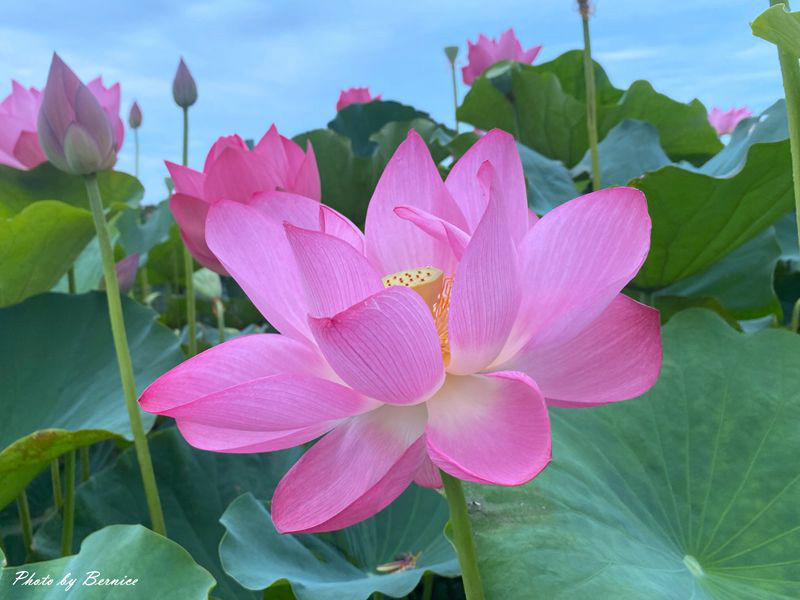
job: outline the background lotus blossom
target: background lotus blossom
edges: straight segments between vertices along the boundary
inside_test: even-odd
[[[242,138],[236,135],[219,138],[208,152],[202,173],[168,161],[166,163],[174,184],[174,193],[170,199],[170,208],[180,228],[182,238],[194,258],[204,266],[225,276],[226,269],[208,248],[205,237],[205,225],[209,207],[216,202],[224,199],[247,204],[257,195],[278,190],[297,193],[318,202],[321,196],[319,175],[313,149],[309,141],[305,152],[293,141],[280,135],[274,125],[250,151]]]
[[[731,134],[741,120],[753,116],[747,107],[735,108],[731,108],[727,112],[717,107],[713,107],[709,112],[708,117],[710,123],[719,135]]]
[[[498,40],[488,38],[481,33],[476,44],[468,40],[468,64],[462,68],[462,75],[465,84],[469,85],[489,67],[498,62],[505,60],[510,60],[530,64],[534,61],[541,49],[541,45],[532,47],[526,50],[523,49],[512,28],[510,28],[502,34]]]
[[[368,207],[365,235],[339,214],[313,200],[281,191],[255,195],[248,203],[224,198],[209,207],[206,235],[210,249],[279,333],[252,335],[221,344],[178,366],[148,387],[139,400],[144,410],[174,417],[185,439],[199,448],[222,452],[258,452],[290,447],[323,436],[284,477],[273,496],[272,518],[281,532],[322,531],[343,528],[383,509],[413,481],[425,486],[440,486],[437,468],[466,481],[515,486],[529,481],[550,462],[549,405],[584,407],[627,399],[641,394],[655,382],[662,364],[658,312],[619,293],[641,266],[649,249],[650,221],[644,196],[633,188],[609,188],[572,200],[538,219],[527,208],[525,180],[513,137],[496,129],[486,134],[459,160],[443,183],[422,139],[412,130],[386,167]]]
[[[337,112],[350,105],[356,103],[367,103],[372,101],[381,99],[381,95],[373,96],[371,95],[368,87],[353,87],[346,90],[341,91],[336,107]]]
[[[42,92],[33,87],[26,88],[16,81],[12,81],[12,92],[0,104],[0,163],[19,169],[30,169],[48,160],[39,144],[37,126],[37,117],[42,100]],[[107,88],[102,84],[102,78],[98,77],[90,82],[87,86],[104,110],[111,122],[118,144],[117,151],[121,148],[124,137],[124,127],[119,117],[120,95],[120,85],[117,83]]]

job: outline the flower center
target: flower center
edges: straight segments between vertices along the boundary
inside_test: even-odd
[[[424,267],[390,274],[382,278],[384,287],[401,286],[409,287],[419,294],[430,308],[439,337],[441,350],[445,366],[449,364],[450,356],[449,339],[447,326],[453,280],[453,276],[447,276],[440,270],[433,267]]]

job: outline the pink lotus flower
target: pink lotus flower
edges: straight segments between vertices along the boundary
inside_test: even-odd
[[[12,92],[0,104],[0,163],[19,169],[31,169],[46,161],[46,157],[40,146],[37,129],[37,117],[42,101],[42,92],[33,87],[27,88],[12,80]],[[109,88],[104,87],[100,77],[87,84],[89,89],[100,104],[111,121],[115,135],[121,148],[124,135],[124,130],[122,122],[118,115],[120,102],[120,85],[115,84]]]
[[[719,107],[715,107],[708,113],[708,119],[710,123],[718,133],[718,135],[722,135],[732,133],[740,121],[753,115],[746,107],[738,108],[732,108],[727,111],[722,111]]]
[[[468,64],[462,68],[462,75],[465,84],[469,85],[489,67],[502,60],[511,60],[527,64],[532,64],[543,46],[533,46],[527,50],[523,50],[520,42],[516,37],[512,27],[510,28],[500,36],[499,40],[490,39],[481,33],[476,44],[468,40]]]
[[[342,90],[341,92],[336,106],[337,112],[340,111],[347,106],[357,103],[366,103],[382,99],[381,95],[371,96],[368,87],[354,87],[346,90]]]
[[[219,452],[261,452],[290,447],[323,436],[282,479],[272,500],[272,517],[279,532],[324,531],[346,527],[383,509],[413,481],[424,486],[441,486],[438,468],[466,481],[517,486],[535,477],[550,461],[551,445],[547,406],[585,407],[636,397],[654,384],[660,370],[661,349],[658,312],[619,293],[641,267],[649,249],[650,223],[644,194],[632,188],[607,188],[570,201],[538,219],[527,208],[525,180],[513,137],[496,129],[486,134],[459,160],[443,183],[422,139],[412,130],[386,167],[368,207],[365,234],[326,206],[278,191],[244,203],[224,199],[210,207],[206,230],[209,247],[265,316],[282,333],[245,336],[212,348],[168,372],[145,390],[139,402],[146,411],[174,417],[185,439],[196,447]]]
[[[222,275],[228,275],[225,268],[209,249],[205,237],[206,217],[210,206],[223,199],[243,203],[249,203],[269,192],[280,190],[303,195],[318,202],[321,196],[319,175],[313,149],[309,141],[305,152],[293,141],[280,135],[274,124],[251,151],[238,135],[219,138],[209,151],[202,173],[166,160],[175,188],[170,200],[170,209],[180,228],[182,238],[193,257],[204,266]]]

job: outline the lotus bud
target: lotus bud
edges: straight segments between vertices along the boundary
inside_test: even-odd
[[[188,68],[181,57],[179,64],[173,83],[173,96],[176,103],[181,107],[185,109],[189,107],[195,103],[197,99],[197,89],[196,84]]]
[[[41,147],[50,162],[59,169],[71,174],[85,175],[112,168],[116,161],[116,155],[119,145],[108,117],[93,94],[58,56],[54,53],[38,117],[38,134]]]
[[[141,110],[137,102],[134,101],[133,105],[131,107],[128,120],[129,126],[133,129],[137,129],[141,126],[142,120],[142,115]]]
[[[448,46],[443,49],[451,65],[454,65],[459,51],[459,46]]]

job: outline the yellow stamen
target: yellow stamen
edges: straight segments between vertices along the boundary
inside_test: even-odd
[[[450,275],[446,277],[442,271],[433,267],[425,267],[398,272],[385,276],[382,280],[385,287],[400,286],[408,287],[418,293],[425,301],[431,310],[439,337],[442,354],[446,366],[449,362],[450,354],[447,323],[453,279]]]

